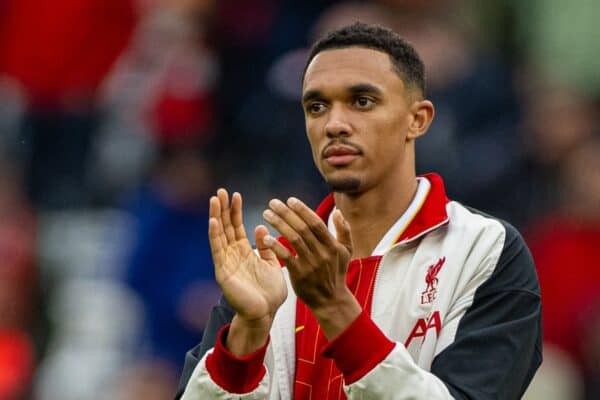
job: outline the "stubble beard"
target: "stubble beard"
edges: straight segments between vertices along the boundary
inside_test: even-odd
[[[358,178],[348,177],[347,178],[335,179],[327,180],[326,182],[330,188],[331,192],[350,194],[358,194],[361,186],[361,182]]]

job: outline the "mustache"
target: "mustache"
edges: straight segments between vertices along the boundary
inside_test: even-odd
[[[363,154],[363,150],[360,146],[356,144],[351,142],[344,138],[338,138],[340,139],[335,139],[328,142],[326,146],[323,149],[320,156],[324,157],[326,150],[332,146],[343,146],[352,148],[358,152],[359,154]]]

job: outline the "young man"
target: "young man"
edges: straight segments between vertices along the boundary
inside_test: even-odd
[[[523,240],[513,227],[446,198],[442,179],[434,174],[416,177],[414,141],[426,132],[435,113],[432,103],[424,98],[423,64],[414,49],[393,32],[382,28],[358,23],[332,32],[316,44],[310,54],[303,81],[303,102],[307,131],[315,164],[333,191],[314,212],[295,197],[284,202],[273,198],[263,216],[281,235],[279,242],[269,235],[265,226],[255,228],[256,252],[251,249],[242,222],[242,196],[220,189],[210,201],[209,234],[217,281],[223,290],[223,299],[213,310],[203,342],[187,355],[181,390],[184,400],[208,399],[520,399],[541,361],[540,294],[533,263]]]

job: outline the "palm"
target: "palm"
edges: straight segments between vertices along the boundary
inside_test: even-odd
[[[238,194],[234,196],[229,210],[227,195],[220,191],[219,198],[211,201],[211,219],[209,223],[209,236],[215,269],[216,279],[221,287],[225,297],[237,314],[249,320],[259,319],[268,316],[273,316],[287,296],[287,290],[280,266],[274,254],[262,245],[262,239],[267,233],[266,228],[262,227],[257,228],[255,235],[258,249],[258,255],[252,250],[241,221],[241,198]]]
[[[264,260],[257,256],[251,248],[247,240],[245,244],[241,241],[228,246],[225,251],[222,264],[216,270],[217,280],[221,285],[224,295],[238,314],[248,319],[260,318],[269,314],[274,314],[285,298],[286,288],[280,268],[276,260]]]

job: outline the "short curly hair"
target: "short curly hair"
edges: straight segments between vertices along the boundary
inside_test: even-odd
[[[399,35],[391,30],[381,26],[357,22],[329,32],[315,43],[310,50],[304,69],[303,77],[309,65],[316,55],[323,51],[351,47],[362,47],[381,51],[388,54],[396,72],[407,86],[412,86],[420,90],[421,94],[425,96],[425,74],[423,62],[414,47]]]

